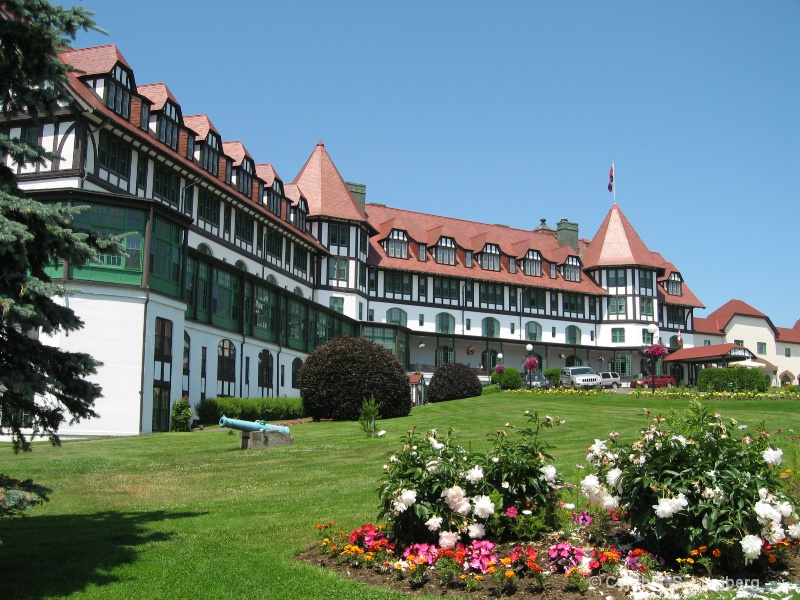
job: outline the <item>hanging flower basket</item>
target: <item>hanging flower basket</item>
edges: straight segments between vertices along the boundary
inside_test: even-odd
[[[536,371],[538,367],[538,360],[534,357],[530,357],[526,358],[523,364],[525,370],[529,372]]]
[[[666,357],[669,353],[669,349],[663,344],[659,343],[655,343],[644,348],[643,354],[649,358],[657,360]]]
[[[476,350],[474,346],[469,346],[466,350],[466,354],[470,356],[474,355]]]
[[[495,366],[495,372],[501,375],[505,372],[505,367],[503,364],[499,364]]]

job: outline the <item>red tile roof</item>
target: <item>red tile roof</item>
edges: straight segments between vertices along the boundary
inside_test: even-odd
[[[733,317],[737,315],[756,318],[760,318],[766,320],[773,332],[777,336],[777,331],[768,316],[742,301],[737,299],[732,299],[702,319],[695,319],[695,323],[700,320],[703,328],[703,332],[710,333],[724,334],[726,329]],[[694,326],[697,328],[697,322]]]
[[[782,342],[789,343],[800,343],[800,321],[793,328],[789,328],[777,327],[778,335],[778,340]]]
[[[157,111],[163,109],[164,105],[168,99],[177,106],[180,106],[177,100],[166,85],[163,83],[155,83],[151,84],[146,84],[137,86],[138,93],[151,101],[153,105],[152,110]]]
[[[581,257],[585,268],[612,266],[622,266],[637,265],[658,268],[662,266],[657,254],[650,251],[634,229],[617,204],[614,204],[606,216],[588,248]]]
[[[724,357],[733,349],[743,347],[732,343],[725,343],[706,346],[700,346],[689,348],[682,348],[673,352],[663,359],[666,362],[710,362],[715,359],[720,359]],[[741,360],[748,358],[744,356],[737,359]]]
[[[344,180],[333,163],[322,142],[318,142],[315,149],[292,183],[300,185],[308,202],[310,215],[337,218],[363,222],[367,221],[365,212],[354,198]]]
[[[105,74],[109,73],[118,62],[130,69],[130,67],[125,59],[114,44],[111,44],[103,46],[65,51],[60,55],[63,61],[79,71],[78,76]]]
[[[697,308],[706,308],[685,282],[682,282],[681,288],[682,294],[678,295],[669,294],[664,285],[658,286],[659,299],[671,304],[682,306]],[[665,261],[659,253],[654,253],[662,261],[661,266],[664,274],[658,278],[659,284],[666,282],[672,273],[680,273],[678,269],[669,261]]]
[[[237,167],[241,165],[244,159],[249,157],[252,162],[252,157],[251,157],[241,141],[232,141],[228,142],[222,142],[223,153],[233,159],[233,166]]]
[[[200,141],[204,141],[210,131],[219,135],[219,132],[210,120],[208,116],[204,114],[192,115],[184,117],[184,125],[195,133]]]
[[[256,164],[255,167],[256,176],[263,180],[266,186],[271,187],[274,183],[275,179],[282,181],[282,178],[277,173],[272,165],[273,164]]]

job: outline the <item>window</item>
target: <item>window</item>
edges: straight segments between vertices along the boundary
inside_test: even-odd
[[[216,177],[219,172],[219,162],[220,142],[219,137],[211,133],[210,132],[201,148],[201,162],[203,169]]]
[[[332,296],[329,300],[329,305],[331,309],[339,313],[343,313],[344,298],[337,296]]]
[[[140,117],[140,129],[147,131],[149,127],[150,113],[150,106],[147,102],[143,100],[141,104]]]
[[[479,287],[479,301],[483,304],[503,305],[504,301],[504,286],[501,284],[481,283]]]
[[[299,358],[295,358],[292,363],[292,374],[291,387],[297,389],[299,388],[299,374],[303,364],[302,360]]]
[[[639,270],[639,287],[640,293],[652,294],[653,288],[653,271]]]
[[[451,334],[455,333],[455,318],[451,314],[447,313],[440,313],[436,315],[436,332],[444,334]]]
[[[529,250],[526,255],[523,261],[523,270],[525,275],[534,276],[542,276],[542,262],[540,252],[533,250]]]
[[[575,326],[568,326],[565,331],[566,335],[566,343],[572,345],[576,345],[580,344],[581,336],[581,332],[579,328]]]
[[[106,95],[105,102],[107,107],[127,119],[129,118],[130,108],[130,101],[131,79],[127,70],[117,64],[110,74],[106,82]]]
[[[425,262],[427,259],[427,246],[424,244],[419,244],[419,251],[418,255],[419,257],[419,261]]]
[[[155,320],[155,341],[154,356],[156,361],[171,362],[172,352],[172,321],[157,317]]]
[[[178,148],[178,140],[179,124],[180,118],[178,108],[172,102],[166,102],[159,118],[158,127],[158,131],[159,139],[167,145],[174,149]]]
[[[198,212],[198,218],[208,223],[218,227],[220,220],[220,200],[214,195],[204,190],[199,191]]]
[[[237,320],[239,315],[239,304],[240,298],[239,281],[239,277],[221,269],[214,270],[215,280],[213,288],[213,311],[214,315],[226,318],[232,320]]]
[[[217,377],[218,381],[227,382],[235,382],[236,378],[236,354],[234,345],[229,339],[223,339],[218,346],[218,356]]]
[[[483,250],[480,254],[480,265],[485,270],[500,271],[500,257],[499,246],[492,244],[486,244]]]
[[[514,257],[510,257],[509,262],[509,272],[513,274],[516,273],[516,258]]]
[[[418,322],[420,327],[424,326],[425,318],[424,319],[424,314],[420,313],[419,316]]]
[[[646,328],[642,328],[642,343],[646,345],[653,344],[654,342],[654,333],[650,333]]]
[[[237,170],[237,190],[248,198],[253,196],[252,195],[253,163],[248,159],[244,159]]]
[[[269,211],[278,216],[281,216],[281,199],[282,195],[280,185],[280,183],[276,180],[267,192],[268,198],[267,207]]]
[[[111,134],[104,129],[100,131],[99,141],[98,156],[100,166],[110,172],[127,180],[130,179],[131,147],[119,138]]]
[[[433,277],[433,294],[434,300],[447,300],[458,301],[460,292],[459,280],[451,278],[441,277]]]
[[[449,363],[453,362],[453,350],[450,346],[442,345],[437,350],[437,365]]]
[[[388,310],[386,314],[386,323],[396,324],[400,325],[404,327],[407,326],[407,314],[404,310],[395,307]]]
[[[266,234],[265,249],[266,253],[278,259],[282,258],[283,239],[279,231],[271,228]]]
[[[539,310],[544,311],[546,308],[546,297],[544,289],[527,288],[523,291],[521,300],[523,309]]]
[[[368,233],[362,230],[359,230],[358,235],[359,233],[359,251],[365,254],[367,253],[368,243]]]
[[[516,309],[517,303],[517,288],[513,287],[509,288],[509,304],[512,309]]]
[[[579,260],[575,257],[568,257],[566,262],[563,267],[563,276],[565,280],[577,282],[581,281],[581,268]]]
[[[710,346],[711,344],[711,340],[706,339],[704,340],[703,341],[703,346]]]
[[[329,239],[329,246],[334,246],[349,247],[349,238],[350,228],[348,224],[344,224],[330,223],[328,227]]]
[[[682,279],[679,273],[671,273],[666,283],[666,290],[668,294],[678,296],[682,296]]]
[[[294,254],[294,267],[295,269],[304,273],[307,272],[308,266],[308,251],[305,249],[300,247],[296,247]]]
[[[269,350],[264,349],[259,352],[258,359],[257,384],[259,387],[266,388],[272,388],[273,357]]]
[[[542,329],[541,325],[537,322],[533,321],[528,321],[525,325],[525,339],[529,341],[542,342]]]
[[[411,277],[408,273],[392,272],[386,272],[384,280],[385,292],[388,294],[411,294]]]
[[[765,342],[757,342],[757,353],[761,355],[765,355],[767,352],[767,346]]]
[[[685,321],[686,317],[684,308],[679,306],[667,306],[667,327],[677,327],[686,328],[686,323]]]
[[[613,296],[609,298],[609,315],[626,315],[626,298],[623,296]]]
[[[510,324],[510,333],[513,335],[515,332],[515,324],[516,323],[512,322]]]
[[[178,174],[162,164],[157,163],[154,168],[153,187],[153,196],[158,199],[165,201],[177,209],[178,203],[179,178]]]
[[[193,161],[195,150],[195,139],[189,134],[187,141],[187,158]]]
[[[328,257],[328,276],[329,280],[336,280],[347,281],[348,275],[348,260],[345,258]]]
[[[626,276],[626,269],[610,269],[607,274],[608,278],[608,287],[624,287],[627,285]]]
[[[784,356],[788,358],[792,357],[791,356],[791,349],[788,347],[787,346],[784,350]]]
[[[584,296],[576,293],[562,293],[562,310],[564,314],[571,314],[575,316],[581,316],[585,313],[584,306]]]
[[[456,246],[454,241],[452,238],[442,237],[434,248],[434,257],[436,262],[440,264],[455,265],[455,260]]]
[[[427,277],[424,275],[418,275],[418,300],[422,302],[427,301]]]
[[[653,316],[653,298],[647,297],[640,297],[640,316]]]
[[[485,317],[482,322],[482,335],[485,337],[489,337],[494,338],[499,336],[500,332],[500,325],[498,320],[494,318],[490,317]]]
[[[395,258],[408,258],[408,241],[406,232],[393,229],[385,243],[385,248],[387,256]]]
[[[550,278],[555,279],[557,276],[557,266],[555,263],[551,263],[550,268]]]
[[[471,319],[469,318],[466,319],[465,329],[468,331],[472,330],[471,329]]]
[[[612,343],[625,343],[625,328],[612,328],[611,332],[612,334]]]
[[[182,228],[157,216],[154,221],[150,261],[150,272],[153,276],[174,284],[180,284],[182,244]]]
[[[471,268],[473,267],[473,252],[471,251],[466,251],[465,255],[465,259],[466,267]]]
[[[144,211],[108,205],[92,204],[90,209],[82,211],[73,218],[73,227],[77,230],[90,231],[101,237],[131,233],[122,240],[127,257],[120,254],[114,254],[98,253],[98,259],[103,267],[142,272],[142,246],[146,219]],[[86,262],[90,266],[100,266],[95,262]],[[73,206],[80,205],[76,202]]]
[[[235,237],[248,244],[252,244],[254,235],[254,221],[252,217],[240,210],[237,210],[235,214]]]

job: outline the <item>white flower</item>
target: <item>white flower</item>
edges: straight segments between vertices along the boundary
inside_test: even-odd
[[[745,558],[745,564],[748,565],[761,554],[762,541],[759,537],[752,535],[746,535],[740,542]]]
[[[764,460],[768,465],[777,466],[781,464],[783,451],[779,448],[774,450],[770,448],[763,451],[762,456]]]
[[[431,447],[435,450],[440,450],[444,448],[444,444],[437,441],[434,437],[430,437],[429,440]]]
[[[388,470],[389,469],[389,465],[388,464],[384,464],[383,467],[384,470]]]
[[[775,544],[783,540],[787,536],[782,526],[779,523],[775,522],[771,524],[769,532],[768,531],[767,541],[772,544]]]
[[[552,482],[556,479],[557,471],[555,467],[551,465],[546,466],[539,469],[543,475],[539,478],[547,482]]]
[[[484,525],[480,523],[473,523],[468,526],[467,532],[470,537],[474,539],[483,538],[486,533]]]
[[[682,447],[686,447],[687,441],[685,437],[680,435],[674,435],[671,441],[672,445],[677,447],[679,445]]]
[[[779,523],[781,520],[781,515],[769,502],[759,501],[754,504],[753,509],[758,516],[761,523]]]
[[[674,498],[660,498],[657,505],[653,505],[657,516],[661,518],[668,518],[688,506],[688,502],[682,493]]]
[[[376,433],[377,437],[383,437],[386,433],[386,431],[385,430],[381,430]]]
[[[788,527],[788,532],[790,536],[794,539],[796,539],[800,538],[800,523],[796,523],[791,525]]]
[[[622,470],[618,468],[614,468],[609,471],[606,476],[606,480],[609,486],[614,487],[616,486],[619,479],[622,473]]]
[[[411,490],[403,489],[400,495],[400,501],[407,507],[412,506],[416,501],[417,492],[415,490]]]
[[[399,459],[394,455],[392,455],[389,459],[390,462],[397,462]]]
[[[528,516],[532,515],[532,511],[528,509],[526,509],[521,512],[525,515]]]
[[[426,469],[430,474],[434,475],[438,474],[439,470],[439,461],[436,459],[432,459],[426,463]]]
[[[776,510],[780,513],[782,517],[786,518],[791,516],[793,511],[792,505],[788,501],[784,501],[779,503],[775,505]]]
[[[454,486],[443,491],[442,496],[450,509],[465,517],[471,510],[469,499],[465,495],[464,490],[458,486]]]
[[[425,522],[425,524],[429,530],[433,532],[438,531],[443,521],[441,517],[436,516],[432,516],[429,520]]]
[[[510,485],[509,482],[505,481],[501,483],[501,487],[505,489],[509,489]]]
[[[499,463],[500,460],[499,457],[494,457],[490,460],[492,460],[492,462],[496,464]]]
[[[460,535],[456,532],[443,531],[439,533],[439,546],[444,549],[450,549],[454,548]]]
[[[404,512],[408,507],[407,505],[400,501],[395,501],[393,504],[393,509],[394,507],[395,512],[400,513]]]
[[[564,508],[567,510],[574,510],[575,508],[575,504],[570,503],[566,503],[563,507]]]
[[[473,498],[474,508],[474,514],[480,518],[487,518],[494,513],[495,505],[493,504],[488,496],[478,496]]]
[[[478,481],[483,479],[483,469],[479,466],[475,466],[468,471],[466,477],[467,481],[474,482]]]

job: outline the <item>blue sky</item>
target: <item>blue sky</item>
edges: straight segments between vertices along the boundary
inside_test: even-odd
[[[746,1],[594,2],[353,1],[339,2],[242,0],[228,4],[207,0],[189,2],[84,0],[109,36],[80,33],[74,47],[115,43],[133,68],[137,84],[165,82],[181,104],[184,115],[207,113],[225,140],[241,140],[257,163],[271,162],[284,181],[291,181],[321,139],[345,180],[367,184],[367,202],[485,222],[532,229],[545,217],[551,226],[564,217],[579,223],[581,236],[592,238],[613,203],[607,188],[610,160],[615,159],[618,204],[650,249],[672,261],[707,309],[696,314],[704,316],[731,298],[741,299],[767,314],[776,326],[791,327],[800,317],[798,247],[800,220],[800,3],[788,0]]]

